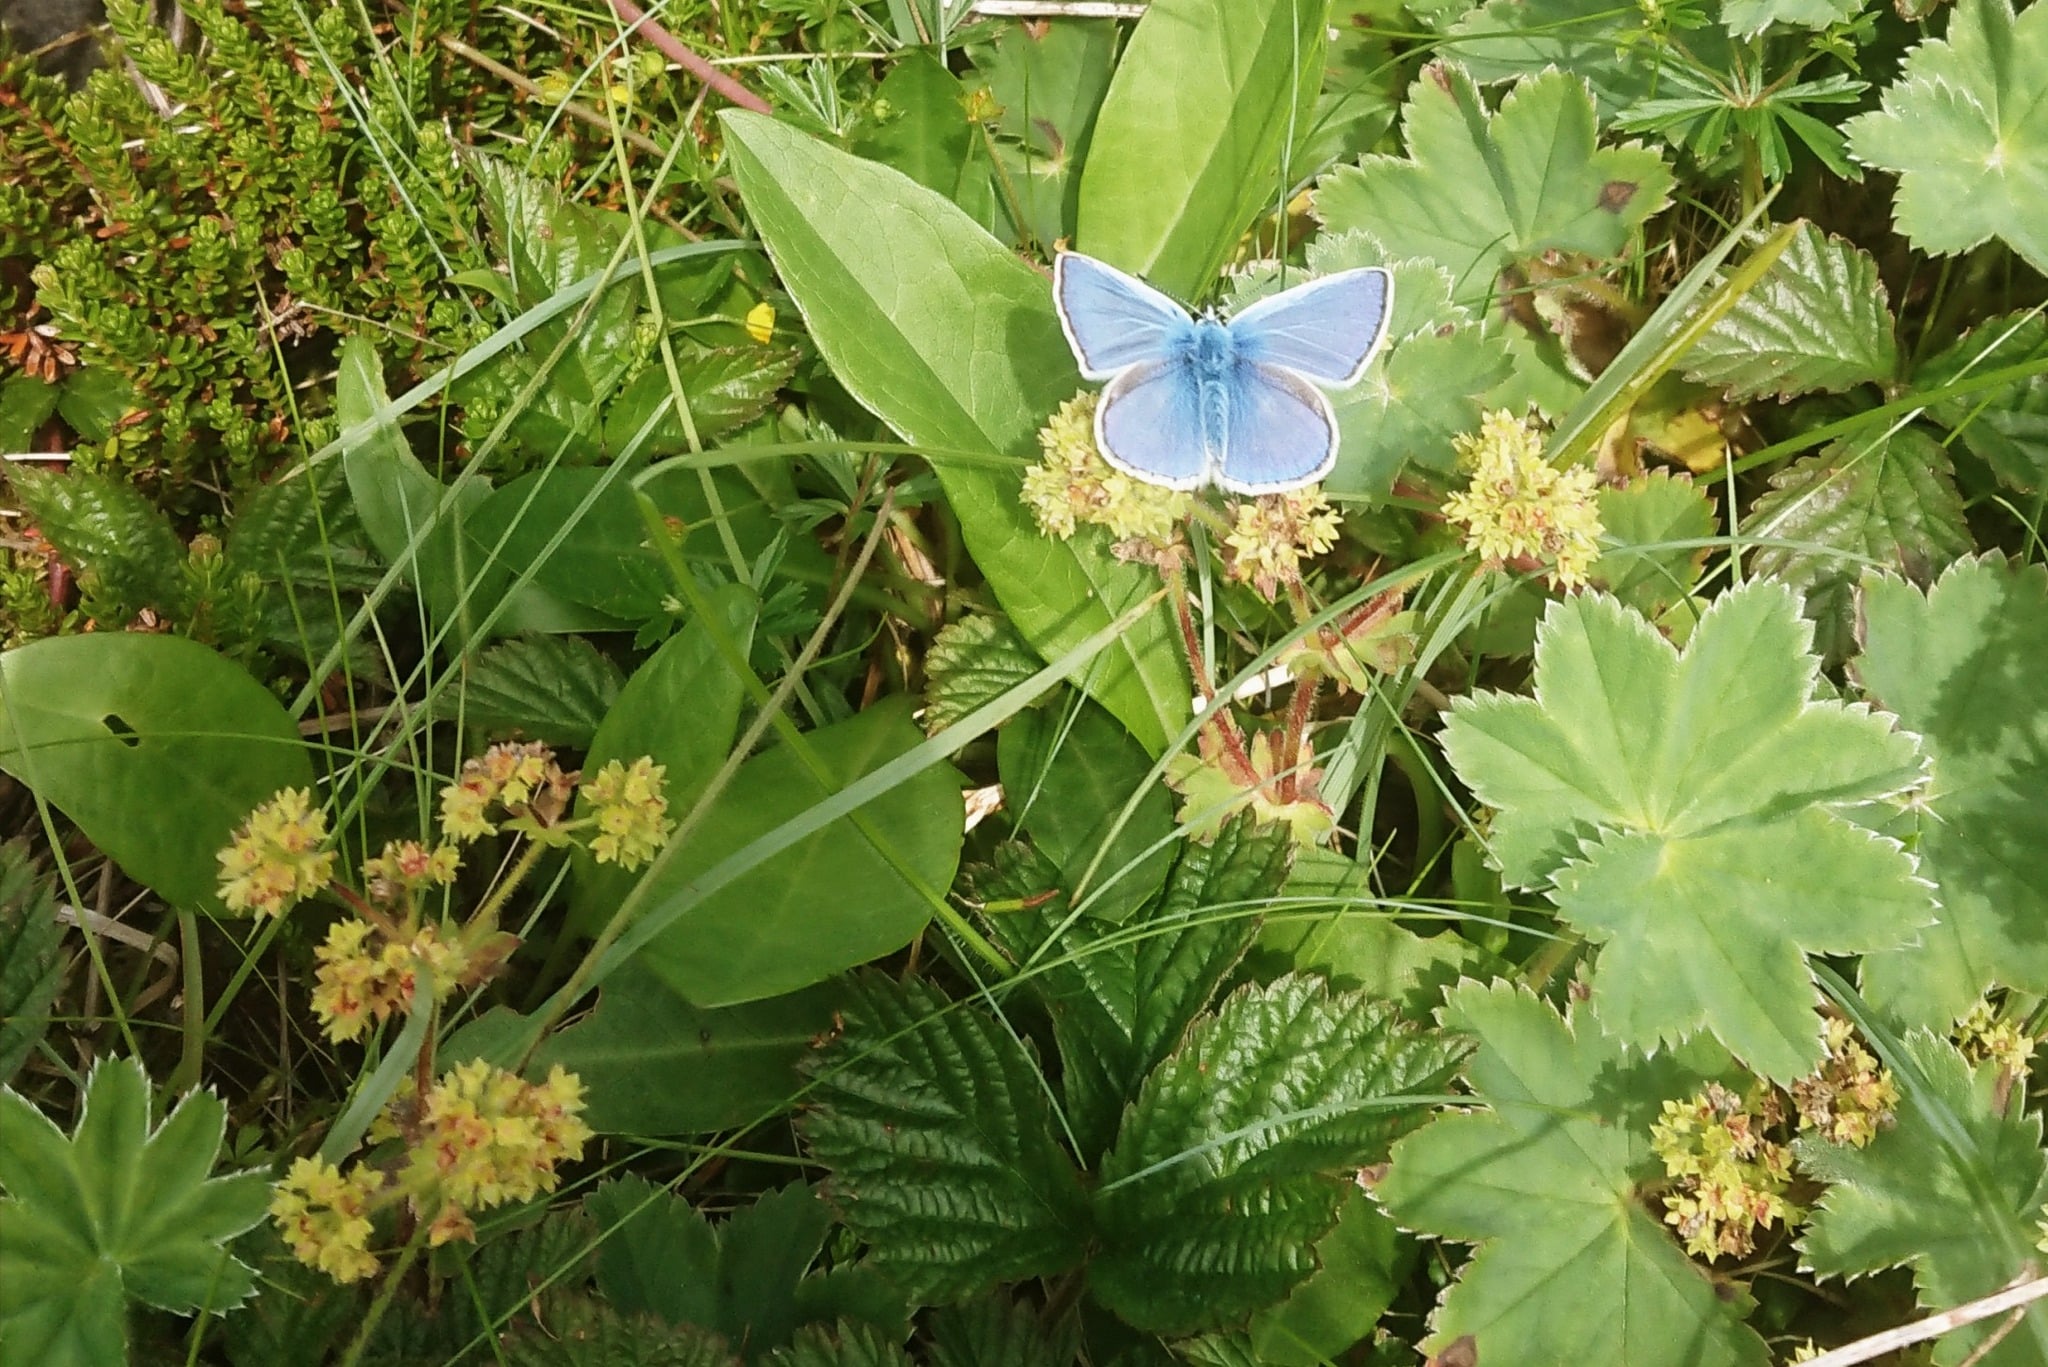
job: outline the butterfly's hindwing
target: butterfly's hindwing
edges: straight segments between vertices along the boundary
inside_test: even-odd
[[[1108,463],[1145,482],[1177,490],[1193,490],[1204,484],[1209,476],[1211,436],[1205,429],[1202,387],[1191,366],[1182,358],[1136,365],[1117,374],[1104,390],[1095,418],[1098,447]]]
[[[1280,366],[1244,361],[1230,385],[1225,440],[1215,473],[1216,482],[1231,492],[1252,495],[1286,492],[1323,479],[1333,467],[1338,446],[1335,414],[1327,397],[1308,381]]]

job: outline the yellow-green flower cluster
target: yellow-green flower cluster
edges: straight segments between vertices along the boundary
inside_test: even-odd
[[[544,744],[507,742],[491,746],[485,753],[465,762],[456,782],[441,790],[441,823],[447,838],[464,843],[496,832],[497,827],[488,814],[493,803],[509,810],[529,808],[545,798],[558,807],[571,781],[554,762],[551,750]]]
[[[340,1043],[358,1038],[371,1024],[412,1010],[418,967],[424,963],[429,972],[435,1001],[444,1000],[457,985],[475,977],[469,948],[431,923],[419,926],[409,938],[390,939],[368,921],[348,917],[331,925],[326,941],[314,951],[317,965],[311,1003],[329,1039]]]
[[[1720,1084],[1712,1084],[1687,1102],[1665,1101],[1662,1118],[1652,1126],[1652,1147],[1673,1183],[1664,1197],[1666,1223],[1675,1227],[1689,1253],[1699,1257],[1746,1256],[1753,1251],[1756,1232],[1775,1223],[1789,1226],[1803,1215],[1782,1196],[1790,1177],[1790,1149],[1765,1137],[1765,1131],[1777,1121],[1775,1097],[1766,1093],[1754,1112]]]
[[[460,851],[454,844],[444,843],[429,848],[416,840],[388,842],[380,854],[364,861],[363,871],[371,897],[381,903],[399,902],[407,895],[430,887],[452,885],[460,866]]]
[[[2036,1040],[2024,1032],[2017,1020],[1998,1021],[1994,1007],[1987,1001],[1978,1003],[1958,1025],[1955,1034],[1964,1056],[1973,1063],[1992,1062],[2011,1083],[2023,1082],[2027,1077]]]
[[[346,1177],[335,1167],[316,1158],[299,1158],[275,1188],[268,1211],[297,1259],[346,1285],[375,1273],[379,1263],[367,1249],[373,1227],[369,1217],[372,1202],[385,1185],[380,1172],[360,1164]]]
[[[668,818],[664,789],[665,767],[643,756],[628,766],[612,759],[581,786],[599,833],[590,841],[591,852],[598,863],[616,863],[631,871],[650,861],[662,847],[673,824]]]
[[[1454,439],[1461,462],[1473,471],[1467,488],[1446,500],[1443,510],[1446,519],[1464,529],[1465,544],[1489,566],[1524,560],[1547,566],[1550,581],[1556,588],[1582,585],[1597,555],[1602,527],[1595,498],[1597,480],[1590,468],[1556,469],[1544,459],[1541,436],[1533,427],[1505,410],[1485,414],[1479,432]]]
[[[1321,771],[1312,766],[1313,752],[1304,741],[1291,766],[1282,757],[1282,743],[1273,732],[1261,732],[1246,742],[1233,723],[1220,720],[1204,727],[1198,736],[1198,756],[1179,754],[1169,761],[1166,777],[1169,786],[1184,796],[1179,818],[1192,837],[1211,841],[1229,819],[1248,807],[1259,824],[1284,823],[1296,845],[1307,847],[1323,843],[1335,829],[1335,815],[1319,794]]]
[[[1818,1071],[1793,1083],[1790,1092],[1803,1129],[1814,1130],[1830,1142],[1861,1148],[1891,1123],[1899,1098],[1894,1079],[1855,1037],[1851,1023],[1835,1016],[1824,1022],[1824,1036],[1828,1057]]]
[[[311,806],[311,792],[305,789],[286,789],[252,812],[227,847],[216,854],[221,867],[219,893],[227,910],[275,916],[327,886],[332,875],[336,854],[324,847],[328,835],[324,812]]]
[[[1319,486],[1306,489],[1245,500],[1236,505],[1232,529],[1225,537],[1225,567],[1230,578],[1251,584],[1265,599],[1272,600],[1283,586],[1300,583],[1302,562],[1326,554],[1336,543],[1341,519],[1322,496]]]
[[[557,1187],[557,1164],[577,1159],[592,1132],[579,1118],[585,1104],[582,1083],[558,1065],[537,1085],[479,1059],[447,1072],[419,1104],[416,1141],[401,1180],[421,1212],[433,1211],[429,1237],[432,1244],[474,1236],[468,1214],[510,1201],[525,1201]]]
[[[1073,536],[1080,525],[1102,525],[1118,543],[1141,543],[1145,549],[1174,545],[1191,507],[1190,495],[1147,484],[1112,468],[1099,454],[1093,432],[1097,395],[1088,391],[1062,404],[1038,435],[1043,458],[1024,472],[1023,499],[1045,534],[1062,540]]]

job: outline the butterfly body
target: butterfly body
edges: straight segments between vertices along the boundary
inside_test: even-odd
[[[1064,252],[1056,261],[1054,291],[1061,322],[1085,377],[1108,381],[1096,413],[1097,444],[1110,464],[1145,482],[1187,491],[1211,483],[1246,495],[1282,492],[1316,482],[1330,471],[1337,452],[1337,419],[1319,384],[1341,387],[1357,382],[1384,334],[1391,298],[1391,276],[1379,267],[1340,272],[1259,301],[1228,320],[1209,314],[1196,316],[1152,286],[1089,257]]]

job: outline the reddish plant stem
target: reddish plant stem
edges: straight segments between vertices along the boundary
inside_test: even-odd
[[[1179,567],[1166,571],[1168,596],[1173,605],[1193,681],[1206,703],[1216,697],[1216,689],[1205,663],[1197,630],[1193,618],[1185,577]],[[1256,775],[1237,727],[1226,707],[1208,723],[1223,744],[1226,767],[1235,766],[1234,778],[1243,783],[1256,782]]]
[[[636,32],[643,36],[658,50],[708,87],[738,107],[762,114],[770,112],[768,103],[687,47],[630,0],[610,0],[612,10],[627,27],[629,34]]]
[[[1302,745],[1312,714],[1320,684],[1320,676],[1309,673],[1295,682],[1283,740],[1284,747],[1280,761],[1280,799],[1284,802],[1294,801],[1298,795],[1298,780]]]

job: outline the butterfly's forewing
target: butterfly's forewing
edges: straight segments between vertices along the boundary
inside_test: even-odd
[[[1392,276],[1386,269],[1374,267],[1350,270],[1312,280],[1249,305],[1228,322],[1241,357],[1291,370],[1325,384],[1341,387],[1356,382],[1385,336],[1392,303]]]
[[[1120,371],[1105,388],[1095,416],[1098,449],[1110,464],[1145,482],[1181,491],[1199,488],[1209,475],[1211,435],[1204,432],[1200,387],[1187,361],[1178,358],[1148,362]]]
[[[1228,386],[1226,433],[1215,481],[1231,492],[1250,495],[1284,492],[1322,480],[1334,465],[1337,448],[1337,424],[1328,398],[1312,384],[1280,366],[1257,363],[1239,364]]]
[[[1186,339],[1193,325],[1190,315],[1176,301],[1141,281],[1092,258],[1073,253],[1061,253],[1054,266],[1054,300],[1064,331],[1086,379],[1105,380],[1132,366],[1167,359]]]

